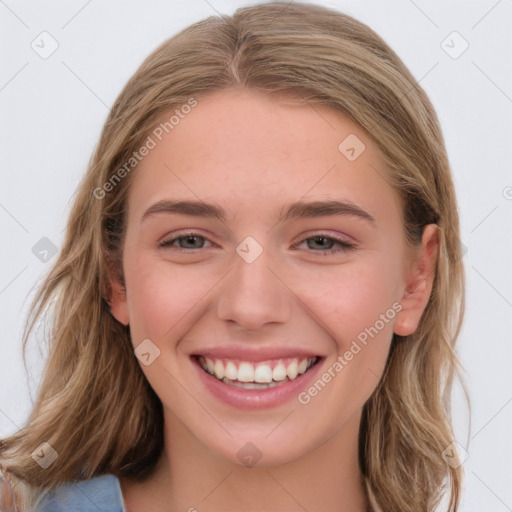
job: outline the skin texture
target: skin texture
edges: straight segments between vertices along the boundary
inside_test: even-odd
[[[228,90],[205,97],[140,163],[130,188],[123,262],[126,290],[112,277],[111,313],[123,324],[129,324],[134,348],[147,338],[159,348],[160,355],[150,366],[140,366],[164,406],[165,449],[154,475],[144,483],[122,479],[123,496],[127,510],[172,511],[195,509],[201,511],[294,511],[305,510],[361,512],[366,508],[357,457],[358,434],[362,407],[376,387],[384,369],[393,333],[407,335],[415,331],[430,294],[439,241],[433,225],[425,228],[421,246],[413,250],[405,244],[401,200],[384,178],[386,173],[381,154],[364,131],[341,114],[324,106],[291,106],[261,93],[245,90]],[[357,336],[396,304],[401,309],[306,406],[293,399],[277,407],[256,411],[240,410],[213,397],[199,379],[190,354],[229,342],[264,347],[276,346],[310,350],[325,357],[321,374],[348,350]],[[375,217],[373,223],[350,214],[278,222],[279,215],[290,202],[331,199],[351,201]],[[142,215],[152,204],[167,198],[211,201],[227,210],[227,221],[160,212],[141,221]],[[365,143],[365,150],[352,162],[337,147],[351,133]],[[248,263],[234,250],[249,235],[264,249],[254,262]],[[249,441],[262,453],[256,467],[245,467],[236,454]],[[182,234],[191,229],[200,237],[192,246],[186,239],[172,247],[159,247],[159,242]],[[328,241],[316,243],[312,236],[335,236],[357,245],[348,251]],[[322,246],[340,250],[335,254],[323,254]]]

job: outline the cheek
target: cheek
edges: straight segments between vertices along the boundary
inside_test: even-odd
[[[317,403],[319,411],[328,404],[332,407],[333,421],[339,426],[364,405],[376,388],[384,370],[393,335],[393,325],[399,305],[396,300],[396,285],[393,274],[382,272],[378,266],[359,271],[341,272],[335,277],[331,276],[324,281],[316,279],[316,293],[309,296],[308,305],[324,328],[333,339],[333,355],[328,358],[324,374],[320,376],[329,382]]]
[[[400,280],[400,274],[398,265],[389,265],[381,258],[374,257],[353,265],[346,265],[326,268],[325,272],[316,273],[314,279],[310,279],[309,285],[303,282],[304,286],[300,293],[309,309],[314,312],[316,317],[322,323],[324,328],[335,338],[340,350],[345,350],[352,340],[356,338],[368,328],[374,326],[386,336],[392,332],[396,312],[393,306],[399,298]]]
[[[314,280],[302,290],[302,296],[307,306],[314,314],[317,320],[333,339],[335,353],[328,362],[328,367],[335,376],[331,390],[333,403],[343,404],[350,410],[356,410],[368,399],[376,387],[384,369],[393,335],[393,325],[399,308],[400,266],[379,255],[353,265],[340,266],[334,273],[332,267],[323,274],[317,273]],[[327,380],[333,376],[326,375]]]
[[[135,257],[125,266],[126,280],[130,318],[130,326],[134,343],[139,339],[148,338],[156,340],[161,340],[171,333],[174,340],[194,314],[196,308],[206,296],[209,290],[214,286],[216,279],[208,272],[201,272],[201,279],[198,279],[198,270],[192,265],[178,267],[167,262],[153,258]]]

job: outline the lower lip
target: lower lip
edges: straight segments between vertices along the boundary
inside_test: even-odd
[[[202,369],[198,362],[193,361],[194,365],[197,369],[201,380],[212,394],[223,402],[240,409],[253,410],[275,407],[292,399],[297,397],[301,391],[305,389],[314,379],[322,365],[322,360],[320,360],[306,372],[295,379],[271,388],[263,389],[246,389],[226,384]]]

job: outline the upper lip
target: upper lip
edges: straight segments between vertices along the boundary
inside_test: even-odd
[[[289,358],[296,358],[301,359],[311,357],[324,357],[317,353],[307,350],[290,347],[266,347],[242,346],[226,345],[226,346],[194,351],[190,356],[200,356],[212,359],[228,359],[252,362],[260,362],[269,360],[273,360]]]

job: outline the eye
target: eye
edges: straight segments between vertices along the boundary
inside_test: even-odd
[[[177,241],[179,245],[178,250],[196,249],[200,249],[204,248],[203,242],[207,240],[206,238],[194,232],[186,232],[174,237],[166,239],[159,243],[159,247],[167,248],[171,248]]]
[[[307,238],[292,247],[294,248],[306,242],[308,248],[315,252],[326,255],[330,254],[334,254],[356,249],[355,245],[342,239],[322,234],[317,234]],[[204,243],[209,241],[205,237],[195,232],[187,232],[165,239],[159,243],[159,247],[166,248],[175,248],[184,252],[191,250],[205,248]],[[175,246],[176,242],[178,242],[178,246]]]
[[[322,234],[316,234],[313,236],[305,239],[293,247],[298,247],[301,243],[307,242],[307,247],[314,250],[312,251],[326,255],[331,254],[335,254],[356,249],[355,245],[342,239]]]

